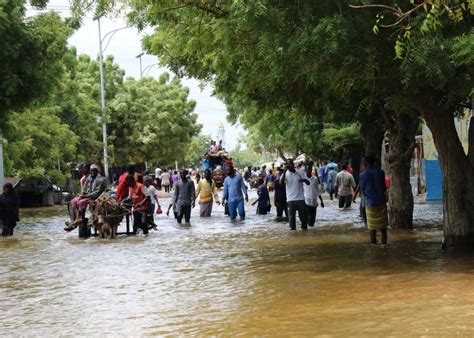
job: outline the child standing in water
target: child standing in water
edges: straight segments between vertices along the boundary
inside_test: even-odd
[[[269,192],[263,178],[260,178],[258,182],[259,186],[257,192],[258,198],[253,204],[253,205],[257,204],[257,214],[262,215],[266,215],[270,210],[271,205],[270,202]]]

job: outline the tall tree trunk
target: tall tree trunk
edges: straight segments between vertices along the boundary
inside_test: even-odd
[[[378,120],[375,118],[372,120],[362,121],[361,126],[361,132],[364,140],[365,150],[366,153],[370,151],[375,153],[377,159],[381,159],[382,144],[385,132],[385,127],[382,121]]]
[[[446,245],[456,247],[474,249],[474,166],[465,153],[455,128],[453,112],[445,111],[436,111],[423,109],[422,114],[433,135],[433,138],[439,155],[439,159],[443,177],[443,197],[444,219],[444,237]],[[474,144],[471,137],[469,145],[469,149],[474,148]]]
[[[2,129],[0,125],[0,186],[3,187],[4,183],[4,164],[3,147],[3,138]]]
[[[396,118],[391,120],[388,127],[389,135],[389,148],[387,154],[387,167],[390,178],[389,201],[389,223],[392,228],[397,229],[407,229],[413,227],[413,215],[414,201],[410,179],[411,158],[415,145],[415,137],[419,122],[417,114],[403,113],[398,113]]]
[[[468,158],[472,167],[474,167],[474,110],[471,111],[471,116],[469,122],[468,141],[469,148],[468,149]],[[473,106],[474,104],[474,98],[473,100]]]

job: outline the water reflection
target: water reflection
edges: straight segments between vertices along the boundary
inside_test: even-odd
[[[240,224],[230,224],[223,214],[223,208],[216,208],[212,219],[204,220],[198,219],[198,207],[193,212],[192,227],[178,227],[172,218],[161,216],[157,219],[158,231],[152,231],[148,237],[122,237],[116,240],[78,239],[77,233],[65,234],[62,229],[66,214],[64,207],[24,212],[15,237],[0,240],[0,319],[0,334],[49,335],[218,335],[281,335],[350,334],[429,335],[474,334],[474,288],[473,284],[474,268],[472,256],[455,257],[442,253],[439,249],[442,233],[440,229],[441,206],[416,205],[417,230],[390,232],[388,248],[368,246],[368,234],[362,229],[355,209],[345,212],[336,211],[335,203],[329,203],[328,208],[318,210],[317,228],[306,231],[289,232],[285,223],[274,223],[271,216],[256,216],[252,207],[248,209],[249,218]]]

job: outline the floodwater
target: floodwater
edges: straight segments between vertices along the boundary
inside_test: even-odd
[[[316,229],[290,232],[285,223],[273,222],[273,216],[257,216],[253,207],[247,205],[248,219],[241,223],[231,224],[224,216],[222,207],[215,209],[212,219],[198,219],[198,207],[194,208],[190,227],[176,226],[174,219],[161,215],[157,218],[158,229],[148,236],[122,237],[114,240],[78,239],[77,232],[66,233],[62,230],[66,215],[65,207],[22,211],[22,223],[17,227],[14,238],[0,238],[0,335],[221,335],[269,336],[335,335],[444,336],[449,335],[474,336],[474,262],[472,256],[443,253],[440,249],[442,209],[440,205],[417,205],[415,212],[416,231],[389,231],[389,246],[383,247],[368,245],[368,236],[357,216],[358,210],[340,211],[332,201],[323,209],[319,209]]]

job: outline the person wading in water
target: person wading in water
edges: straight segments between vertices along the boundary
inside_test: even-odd
[[[219,198],[217,192],[216,186],[214,180],[212,179],[212,175],[210,169],[206,169],[204,173],[204,179],[202,179],[197,183],[196,198],[199,196],[200,212],[200,217],[210,217],[212,212],[213,202],[214,200],[220,206]]]
[[[133,233],[136,234],[139,228],[142,229],[144,235],[148,235],[148,227],[146,223],[147,220],[146,215],[148,209],[147,196],[147,191],[143,184],[135,181],[134,176],[127,176],[125,181],[129,189],[129,198],[132,202],[133,206]]]
[[[352,192],[356,188],[356,184],[354,179],[351,173],[347,171],[347,166],[348,166],[347,162],[342,165],[342,171],[337,174],[336,179],[336,198],[339,198],[339,208],[343,208],[346,209],[351,207],[353,197]]]
[[[385,181],[385,175],[384,171],[374,166],[376,160],[374,154],[368,154],[366,157],[367,168],[365,172],[360,175],[360,189],[365,199],[367,224],[370,231],[370,239],[372,244],[377,244],[376,233],[377,229],[381,231],[382,239],[382,244],[387,244],[387,233],[388,219],[386,203],[387,203],[387,191]]]
[[[6,237],[13,236],[13,232],[16,225],[19,220],[19,215],[18,198],[14,191],[13,185],[10,183],[6,183],[3,187],[3,192],[0,196],[0,222],[3,228],[2,232],[2,236]]]
[[[190,225],[191,208],[194,207],[195,195],[195,189],[194,182],[190,179],[187,178],[188,174],[188,170],[182,170],[180,173],[180,180],[176,184],[174,188],[175,189],[174,194],[172,199],[172,203],[176,206],[177,214],[177,223],[181,225],[183,216],[184,216],[186,225]]]
[[[319,184],[320,184],[318,177],[312,175],[313,165],[312,161],[307,165],[306,172],[306,178],[309,182],[309,185],[306,184],[303,186],[304,190],[304,198],[308,213],[308,224],[311,228],[315,225],[318,203],[318,197],[322,208],[324,208],[324,203],[321,196]]]
[[[310,182],[304,177],[306,173],[296,170],[292,159],[287,159],[287,168],[280,178],[280,183],[286,185],[287,205],[288,205],[289,221],[290,230],[296,230],[296,211],[298,211],[299,218],[301,222],[301,227],[303,230],[307,230],[308,218],[307,208],[305,203],[303,185],[303,183],[310,185]]]
[[[222,204],[225,206],[227,202],[230,217],[231,221],[235,220],[237,216],[237,210],[241,220],[244,220],[246,215],[245,213],[244,198],[245,194],[245,202],[248,202],[248,197],[247,188],[243,180],[242,176],[237,173],[234,167],[229,167],[229,176],[226,177],[224,181],[224,188],[222,200]]]
[[[288,212],[286,196],[286,187],[284,184],[280,184],[280,179],[284,172],[284,168],[280,167],[277,174],[275,175],[274,186],[274,204],[276,208],[277,212],[277,221],[283,220],[283,212],[287,220],[288,216]]]

